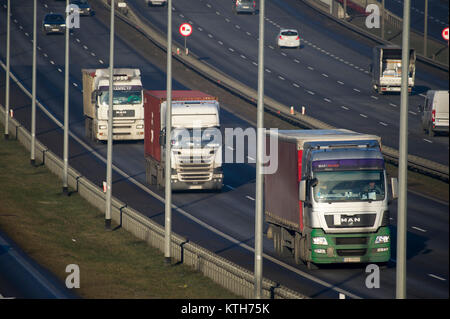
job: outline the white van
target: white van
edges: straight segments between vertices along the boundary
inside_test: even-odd
[[[424,104],[424,105],[419,107],[422,112],[422,129],[429,134],[432,138],[435,134],[435,132],[449,132],[449,90],[429,90],[427,93]]]

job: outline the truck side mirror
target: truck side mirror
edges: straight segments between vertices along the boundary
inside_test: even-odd
[[[91,103],[94,104],[95,104],[98,96],[98,91],[96,90],[94,90],[91,95]]]
[[[160,131],[159,142],[159,143],[161,146],[165,146],[166,138],[166,133],[165,129],[164,129]]]
[[[396,177],[392,177],[391,180],[392,195],[392,199],[397,199],[398,197],[398,179]]]
[[[306,184],[307,186],[306,180],[301,180],[299,184],[299,200],[304,202],[305,200],[306,202]]]

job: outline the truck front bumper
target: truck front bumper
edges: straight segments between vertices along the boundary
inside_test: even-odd
[[[380,227],[376,233],[342,234],[326,234],[322,229],[315,229],[311,230],[310,259],[313,263],[321,264],[338,263],[372,263],[370,262],[380,263],[389,261],[391,252],[390,245],[390,231],[389,227]],[[327,244],[313,244],[312,237],[322,237],[326,239]],[[379,243],[375,244],[377,237],[389,238],[388,242]]]
[[[196,181],[188,182],[179,180],[178,175],[175,170],[172,171],[171,182],[171,186],[172,190],[221,190],[223,186],[223,174],[221,168],[216,168],[213,173],[211,180],[207,181]]]

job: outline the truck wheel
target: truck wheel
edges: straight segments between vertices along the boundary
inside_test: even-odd
[[[296,264],[302,264],[304,259],[303,258],[303,254],[302,244],[303,244],[301,235],[299,233],[295,233],[294,244],[294,260]]]
[[[435,133],[432,128],[431,125],[428,127],[428,136],[430,137],[434,137],[435,135]]]
[[[91,140],[95,139],[93,137],[92,122],[93,122],[91,118],[85,118],[85,135],[87,139]]]
[[[273,238],[274,250],[277,255],[280,255],[281,253],[281,230],[279,226],[275,226],[275,225],[272,227],[273,231]]]
[[[310,270],[316,270],[320,268],[317,265],[310,261],[307,261],[307,268]]]

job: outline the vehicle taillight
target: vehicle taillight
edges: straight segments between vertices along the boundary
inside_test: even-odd
[[[435,123],[435,114],[436,110],[432,110],[432,122]]]
[[[255,9],[256,5],[255,1],[253,1],[253,2],[253,6]]]
[[[283,35],[282,37],[280,34],[279,39],[283,39]]]
[[[296,40],[300,40],[300,38],[301,37],[297,36]]]

